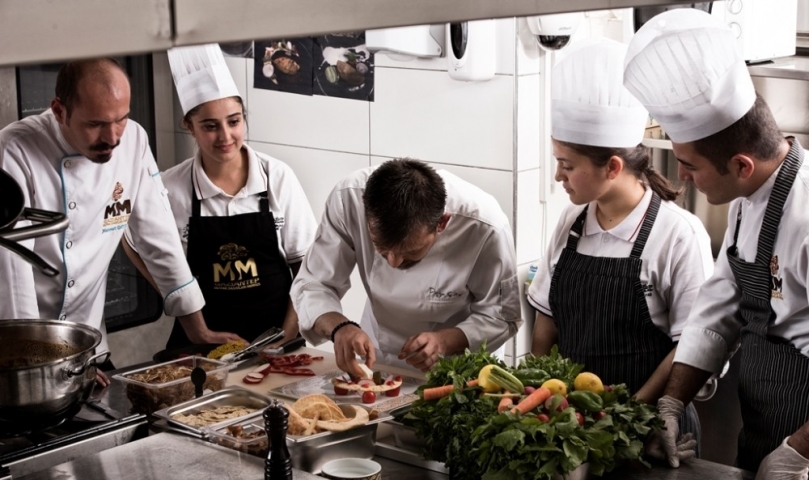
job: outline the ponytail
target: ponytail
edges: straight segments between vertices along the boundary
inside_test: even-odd
[[[649,149],[641,144],[630,148],[615,148],[584,145],[555,140],[560,144],[588,158],[595,165],[599,167],[605,167],[612,156],[620,157],[624,162],[625,168],[638,178],[645,177],[645,182],[663,201],[673,201],[685,190],[681,187],[676,189],[671,182],[652,167]]]

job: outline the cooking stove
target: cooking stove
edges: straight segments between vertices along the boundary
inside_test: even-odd
[[[0,428],[0,480],[19,479],[31,473],[47,469],[83,456],[104,450],[148,436],[148,424],[146,415],[131,415],[118,419],[112,419],[84,406],[75,416],[57,425],[42,429],[38,427],[21,435],[10,436]]]

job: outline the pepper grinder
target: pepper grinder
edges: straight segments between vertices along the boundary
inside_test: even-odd
[[[265,480],[288,480],[293,478],[291,459],[286,443],[286,436],[288,428],[288,422],[289,412],[279,401],[273,400],[269,406],[264,410],[263,416],[265,423],[265,430],[267,433],[270,445],[267,458],[265,462]]]

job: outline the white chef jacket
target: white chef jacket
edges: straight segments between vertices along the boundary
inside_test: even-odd
[[[780,166],[758,190],[748,197],[733,200],[728,211],[728,226],[713,277],[704,284],[700,291],[679,344],[675,361],[718,374],[739,340],[743,321],[739,309],[741,293],[727,259],[726,251],[733,243],[738,209],[743,209],[737,245],[739,258],[747,262],[754,262],[757,251],[758,239],[767,204]],[[797,175],[784,206],[773,251],[778,260],[771,278],[782,287],[773,291],[770,303],[775,316],[768,329],[768,335],[788,341],[805,355],[809,356],[809,261],[809,165],[809,152],[805,152],[805,160]]]
[[[189,220],[192,213],[192,191],[200,200],[200,215],[205,216],[229,216],[259,212],[259,194],[267,190],[270,209],[274,217],[280,255],[290,264],[300,262],[314,239],[317,224],[307,198],[297,178],[291,168],[279,160],[255,151],[247,145],[242,146],[248,153],[248,177],[245,186],[235,195],[226,194],[210,180],[202,168],[202,161],[199,153],[161,174],[163,182],[168,191],[173,214],[183,247],[187,253],[188,228]],[[127,232],[127,241],[132,239]]]
[[[356,264],[368,297],[361,324],[377,346],[378,361],[388,364],[405,365],[396,358],[408,338],[419,333],[454,327],[463,331],[472,350],[477,350],[484,341],[492,352],[515,334],[522,323],[513,239],[508,220],[492,196],[446,171],[437,171],[445,183],[447,194],[446,212],[452,215],[447,225],[423,260],[408,270],[395,269],[376,251],[369,236],[362,198],[367,179],[374,167],[358,171],[339,183],[329,195],[315,241],[306,256],[291,291],[302,334],[310,343],[319,344],[326,340],[313,330],[316,319],[328,312],[342,312],[340,301],[350,286],[350,275]]]
[[[8,250],[0,248],[0,275],[5,285],[0,291],[0,318],[60,319],[88,325],[100,330],[104,336],[98,350],[108,350],[104,320],[104,309],[108,266],[126,228],[131,229],[137,246],[164,299],[166,314],[174,316],[192,313],[204,307],[204,299],[184,257],[166,194],[144,130],[130,119],[110,162],[97,164],[75,152],[64,139],[53,112],[49,111],[14,123],[0,131],[0,166],[21,185],[25,198],[25,205],[40,209],[66,213],[70,224],[63,234],[50,235],[22,242],[60,272],[55,278],[45,276]]]
[[[710,245],[710,238],[704,226],[697,217],[669,201],[661,201],[659,211],[641,256],[642,264],[640,279],[645,291],[648,309],[653,323],[676,342],[686,324],[688,315],[700,287],[713,272],[713,260]],[[652,198],[652,189],[647,189],[639,204],[621,223],[606,231],[601,228],[596,217],[596,202],[591,203],[588,210],[582,236],[578,242],[577,253],[597,257],[629,257]],[[528,302],[545,315],[553,317],[549,301],[549,296],[553,271],[566,245],[570,229],[585,207],[572,205],[566,208],[557,225],[546,253],[528,290]]]

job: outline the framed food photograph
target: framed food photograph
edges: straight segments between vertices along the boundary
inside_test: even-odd
[[[264,89],[304,95],[313,95],[313,40],[309,38],[297,38],[295,39],[263,40],[254,41],[254,88]]]
[[[374,101],[374,54],[369,51],[365,44],[365,31],[351,33],[333,34],[315,37],[313,46],[314,76],[313,93],[317,95],[369,101]]]

